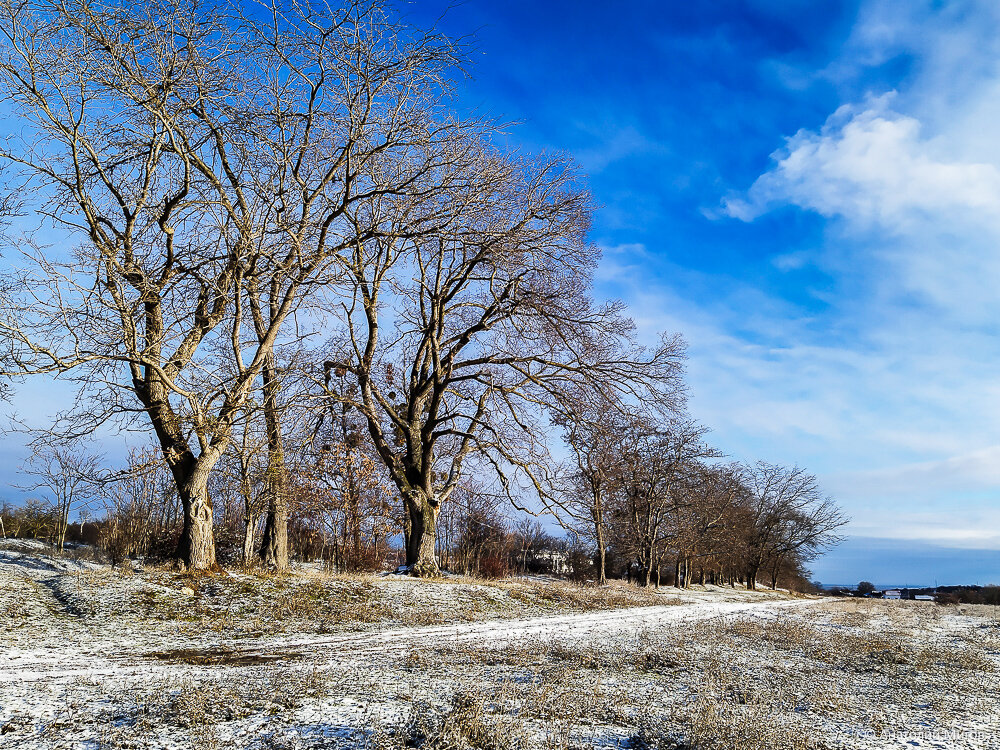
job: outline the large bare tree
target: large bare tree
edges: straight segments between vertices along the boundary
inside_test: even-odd
[[[452,157],[464,127],[439,112],[455,50],[448,39],[407,29],[376,0],[333,7],[321,2],[266,3],[92,4],[84,0],[0,2],[0,93],[25,127],[0,147],[0,155],[22,195],[37,196],[33,210],[63,231],[61,243],[78,243],[73,253],[23,241],[30,262],[12,285],[1,321],[10,373],[49,373],[77,379],[84,396],[64,431],[86,432],[105,418],[146,416],[172,473],[186,514],[177,558],[192,570],[215,567],[209,473],[230,444],[234,424],[253,391],[263,387],[270,453],[269,559],[279,568],[288,563],[282,540],[285,511],[280,427],[272,418],[278,384],[274,352],[288,334],[287,322],[315,286],[328,284],[336,256],[378,235],[382,201],[432,194],[436,186],[424,176]]]
[[[331,399],[357,409],[366,419],[371,438],[401,496],[410,520],[406,546],[406,565],[415,575],[434,575],[439,571],[434,557],[437,515],[472,462],[493,474],[511,498],[526,490],[545,493],[549,460],[546,445],[551,410],[559,410],[568,393],[584,384],[613,393],[642,390],[642,382],[669,377],[675,370],[678,342],[672,338],[646,352],[632,339],[632,326],[618,304],[598,305],[590,299],[591,275],[600,254],[587,240],[590,204],[571,165],[559,158],[525,158],[496,151],[482,138],[469,141],[449,166],[448,175],[433,179],[449,189],[434,197],[393,206],[394,228],[369,242],[358,242],[345,266],[342,316],[347,326],[326,366],[326,383],[346,377],[356,390],[328,388]]]

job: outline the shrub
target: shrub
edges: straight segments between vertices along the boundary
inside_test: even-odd
[[[484,554],[481,558],[479,564],[479,575],[484,578],[491,579],[497,579],[505,577],[509,573],[506,560],[498,554]]]

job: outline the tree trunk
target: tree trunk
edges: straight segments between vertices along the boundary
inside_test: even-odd
[[[593,518],[595,529],[596,542],[598,547],[599,561],[598,581],[599,585],[605,585],[607,581],[606,578],[606,546],[604,536],[603,509],[603,490],[600,478],[596,476],[592,483],[593,513]]]
[[[649,586],[652,580],[652,576],[654,563],[653,551],[652,544],[648,549],[643,551],[646,556],[645,568],[643,571],[643,586]]]
[[[412,575],[419,577],[437,577],[440,573],[435,554],[436,546],[436,524],[438,509],[423,492],[415,492],[408,497],[406,502],[410,525],[409,533],[406,543],[406,564]]]
[[[362,537],[361,528],[362,524],[359,491],[354,487],[353,476],[352,480],[349,484],[349,490],[350,500],[349,504],[350,512],[350,536],[352,555],[352,559],[351,564],[354,569],[361,569],[363,560],[362,549]]]
[[[263,565],[280,572],[287,571],[289,564],[287,530],[287,511],[283,489],[275,492],[272,496],[268,512],[266,517],[260,552],[260,560]]]
[[[214,570],[218,568],[215,552],[213,525],[213,508],[207,488],[208,472],[192,470],[186,480],[177,483],[184,511],[184,526],[177,550],[178,562],[187,570]]]
[[[254,550],[255,534],[257,526],[259,522],[259,515],[250,513],[248,509],[246,514],[242,558],[244,566],[249,567],[253,565],[255,558]]]
[[[606,585],[606,553],[603,530],[603,524],[599,520],[595,525],[595,531],[599,557],[599,562],[598,581],[599,585]]]
[[[68,528],[68,520],[70,509],[69,502],[64,502],[59,509],[59,517],[57,531],[57,546],[60,553],[64,550],[65,541]]]
[[[195,457],[188,444],[188,438],[170,404],[165,386],[151,379],[143,383],[136,381],[139,385],[136,392],[146,409],[161,447],[164,459],[171,472],[183,514],[183,529],[175,553],[176,563],[181,569],[197,571],[213,571],[218,569],[216,558],[213,527],[214,511],[208,490],[209,473],[227,447],[229,438],[227,428],[231,425],[218,425],[219,430],[207,448],[203,446],[201,457]]]
[[[278,401],[279,384],[273,354],[269,354],[262,370],[264,401],[264,412],[268,442],[268,463],[267,480],[268,508],[260,554],[262,564],[281,572],[286,571],[289,566],[287,526],[288,515],[287,504],[286,477]]]

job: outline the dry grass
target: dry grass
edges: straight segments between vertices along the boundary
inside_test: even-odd
[[[260,675],[245,676],[240,680],[221,678],[198,679],[187,677],[176,680],[147,681],[124,688],[125,700],[118,696],[119,709],[102,733],[98,747],[119,750],[157,746],[163,729],[168,729],[171,737],[180,740],[186,735],[192,748],[227,747],[218,737],[218,725],[257,715],[277,717],[292,712],[306,702],[326,697],[337,685],[330,674],[313,670],[289,672],[283,670]]]
[[[173,681],[137,682],[101,698],[101,747],[148,747],[166,733],[187,747],[311,748],[345,746],[375,750],[458,750],[467,748],[573,750],[596,747],[696,750],[785,748],[800,750],[852,746],[849,731],[886,732],[899,725],[965,726],[995,712],[996,667],[1000,664],[1000,622],[977,611],[906,603],[839,600],[746,615],[687,621],[588,640],[552,635],[493,645],[463,641],[398,648],[388,640],[385,652],[310,648],[306,645],[271,652],[218,638],[227,647],[165,649],[159,669],[188,675]],[[236,632],[335,632],[379,626],[533,615],[669,603],[667,596],[616,584],[605,588],[519,581],[488,583],[446,579],[431,582],[367,576],[237,574],[190,579],[161,571],[123,578],[84,575],[72,585],[105,611],[127,591],[127,616],[155,612],[172,628],[197,635],[213,627]],[[232,735],[232,725],[242,722],[257,732],[266,724],[267,736]],[[64,722],[51,731],[81,737],[79,726]],[[330,744],[335,733],[347,744]],[[336,635],[317,640],[335,645]]]
[[[183,631],[193,636],[206,631],[241,636],[258,636],[294,632],[332,633],[364,629],[377,625],[431,625],[680,603],[662,594],[615,581],[604,587],[579,585],[562,581],[540,582],[513,579],[494,582],[450,576],[432,580],[309,572],[277,576],[263,571],[196,576],[156,568],[135,574],[125,568],[74,574],[73,599],[80,606],[91,606],[90,615],[113,610],[116,615],[144,622],[180,623]]]
[[[501,692],[488,700],[482,695],[460,692],[452,696],[448,704],[444,706],[438,706],[423,700],[414,701],[408,722],[398,736],[401,748],[419,747],[428,750],[465,750],[470,747],[479,750],[515,750],[524,747],[527,737],[524,724],[516,717],[504,712],[502,708],[508,697]]]
[[[603,586],[588,586],[559,581],[542,583],[531,582],[527,583],[518,582],[505,584],[505,588],[509,591],[511,598],[542,607],[560,610],[606,610],[632,607],[672,605],[682,603],[676,598],[670,598],[654,589],[638,587],[615,581]]]

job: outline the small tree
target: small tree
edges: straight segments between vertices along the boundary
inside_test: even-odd
[[[98,543],[115,565],[127,558],[146,554],[155,538],[172,530],[180,519],[177,504],[176,490],[172,484],[169,471],[159,450],[153,446],[130,450],[125,468],[113,474],[108,474],[101,484],[101,495],[105,510]]]
[[[21,487],[26,490],[42,492],[53,510],[55,521],[53,543],[61,552],[64,547],[71,512],[81,510],[96,497],[100,476],[101,458],[87,452],[84,446],[79,443],[73,446],[55,445],[37,441],[32,454],[22,469],[23,473],[36,479],[33,483]]]

